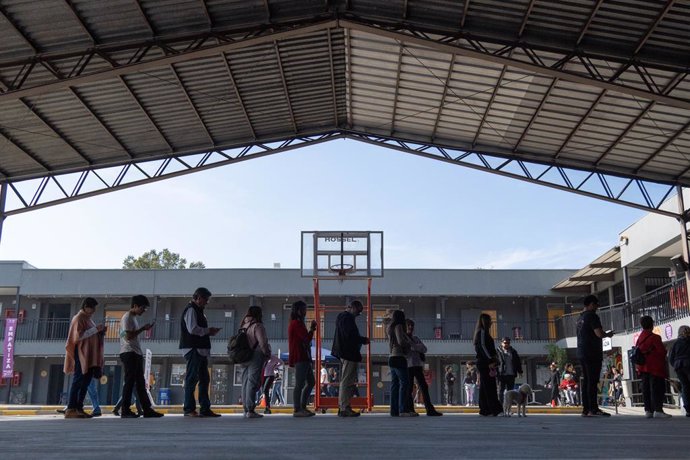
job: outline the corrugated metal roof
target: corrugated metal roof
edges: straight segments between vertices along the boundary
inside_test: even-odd
[[[0,180],[15,180],[183,152],[199,152],[303,134],[350,130],[559,165],[690,186],[690,79],[686,78],[690,59],[690,9],[689,1],[611,0],[351,0],[232,0],[0,0]]]
[[[589,292],[592,284],[598,281],[613,281],[613,273],[621,267],[620,247],[616,246],[603,254],[589,264],[555,285],[551,289],[558,290],[580,292]]]

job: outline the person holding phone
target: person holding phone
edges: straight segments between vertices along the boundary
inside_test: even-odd
[[[120,357],[124,370],[124,381],[122,397],[121,418],[136,418],[140,415],[130,410],[132,393],[136,387],[137,399],[142,406],[143,418],[158,418],[164,415],[154,410],[146,390],[144,371],[144,359],[138,337],[143,332],[151,329],[154,323],[148,323],[140,327],[136,318],[144,313],[149,305],[148,299],[143,295],[136,295],[132,297],[130,310],[122,316],[120,323]]]
[[[308,417],[316,414],[306,408],[315,382],[311,353],[311,344],[317,325],[316,321],[312,320],[308,331],[304,322],[308,305],[302,300],[293,303],[290,316],[291,320],[288,327],[289,366],[295,368],[295,384],[293,392],[293,417]]]
[[[187,363],[184,385],[184,403],[183,407],[184,415],[188,417],[220,417],[220,415],[212,411],[210,407],[209,389],[210,379],[208,368],[208,360],[211,353],[211,346],[210,337],[216,335],[221,329],[214,327],[208,327],[208,322],[203,310],[208,303],[212,294],[207,288],[201,287],[194,292],[192,301],[188,304],[183,313],[181,323],[181,331],[179,347],[182,351]],[[197,384],[199,385],[198,392],[200,411],[196,411],[196,399],[194,394]]]

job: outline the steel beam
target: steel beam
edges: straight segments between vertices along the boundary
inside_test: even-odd
[[[331,82],[332,98],[334,114],[334,126],[339,127],[338,108],[336,90],[335,74],[334,69],[334,57],[332,44],[331,29],[328,29],[327,33],[328,39],[329,60],[330,68]]]
[[[211,149],[217,144],[213,137],[200,114],[183,82],[173,64],[169,67],[174,77],[177,84],[182,91],[184,96],[191,108],[199,122],[210,142]]]
[[[452,76],[454,68],[455,62],[455,56],[454,53],[451,57],[448,70],[445,81],[442,94],[434,124],[431,136],[432,141],[435,139],[436,133],[443,109],[445,105],[445,101]],[[488,112],[488,106],[487,109]]]
[[[637,45],[633,53],[634,56],[636,56],[644,46],[656,29],[657,27],[673,6],[676,0],[668,0],[663,10],[659,14],[655,20],[650,26],[645,34],[640,40]]]
[[[278,42],[274,42],[274,47],[276,55],[277,63],[282,84],[284,91],[288,110],[295,134],[297,135],[298,129],[295,117],[293,111],[290,99],[290,94],[285,77],[282,64]]]
[[[597,0],[596,4],[593,7],[587,20],[583,26],[578,37],[576,41],[576,47],[578,47],[589,29],[590,26],[600,7],[604,0]]]
[[[230,80],[243,113],[248,126],[252,134],[253,139],[256,140],[257,136],[247,110],[236,81],[234,78],[230,65],[229,58],[225,53],[221,53],[221,57],[225,66]]]
[[[340,20],[340,26],[403,43],[423,47],[441,52],[452,53],[478,60],[507,66],[513,68],[517,68],[531,73],[587,86],[613,91],[630,96],[642,98],[685,110],[690,110],[690,100],[676,98],[666,95],[643,90],[633,87],[597,79],[587,76],[531,62],[521,61],[492,53],[468,48],[413,35],[400,30],[389,30],[371,25],[349,20]]]

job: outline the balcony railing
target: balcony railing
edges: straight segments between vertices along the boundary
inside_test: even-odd
[[[682,318],[690,315],[690,308],[688,304],[687,285],[684,277],[643,295],[628,302],[617,304],[599,309],[598,314],[604,329],[611,329],[617,332],[633,332],[640,329],[639,318],[646,315],[652,317],[656,324]],[[556,319],[556,330],[558,339],[577,336],[577,323],[580,313],[576,312]]]
[[[514,340],[555,340],[557,331],[556,324],[552,321],[545,320],[517,321],[499,321],[492,326],[492,334],[495,338],[508,337]],[[421,319],[415,319],[415,334],[425,340],[472,340],[476,321]],[[65,341],[68,334],[70,319],[26,319],[17,325],[16,341]],[[158,318],[154,327],[149,331],[144,332],[139,336],[141,341],[151,340],[162,341],[178,341],[180,336],[180,319]],[[227,318],[222,321],[210,321],[209,326],[223,328],[213,340],[226,340],[236,333],[240,321],[233,318]],[[273,321],[269,320],[264,322],[269,340],[287,340],[287,327],[279,320]],[[108,328],[105,337],[106,341],[119,341],[119,320],[107,320],[105,324]],[[325,318],[321,325],[323,338],[328,339],[333,337],[335,329],[335,316]],[[384,323],[375,321],[372,327],[372,338],[377,339],[386,339]],[[364,319],[360,316],[357,321],[360,330],[364,334],[365,326]],[[4,320],[0,320],[0,337],[4,332]]]

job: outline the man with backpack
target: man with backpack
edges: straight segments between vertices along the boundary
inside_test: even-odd
[[[603,355],[602,338],[614,336],[613,331],[604,332],[600,319],[596,312],[599,305],[598,298],[593,295],[589,295],[584,298],[584,310],[577,321],[577,356],[581,363],[583,371],[582,404],[582,417],[594,417],[598,416],[609,417],[609,413],[603,411],[598,407],[597,398],[597,389],[602,367]]]
[[[220,415],[212,411],[210,407],[209,389],[210,377],[208,370],[208,359],[211,353],[211,346],[210,337],[216,335],[221,328],[208,327],[208,323],[204,310],[212,294],[208,289],[201,287],[194,292],[192,301],[188,304],[183,313],[181,323],[181,331],[179,347],[182,351],[186,361],[186,371],[184,385],[184,416],[191,417],[220,417]],[[198,382],[199,387],[198,392],[200,409],[197,413],[194,392]]]

